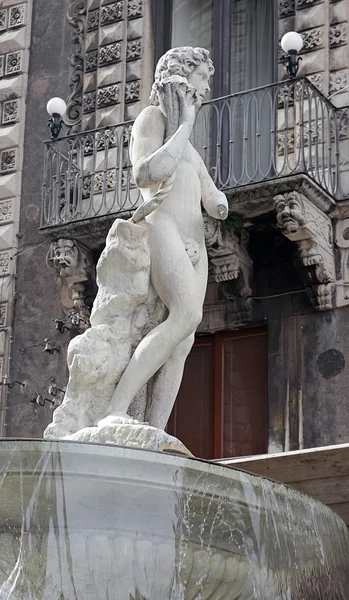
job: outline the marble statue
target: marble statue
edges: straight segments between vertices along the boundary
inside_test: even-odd
[[[68,436],[72,439],[101,440],[99,432],[137,424],[128,414],[131,403],[148,382],[153,378],[145,419],[151,428],[163,430],[167,423],[181,383],[185,361],[193,343],[195,331],[200,322],[207,283],[208,266],[204,235],[203,207],[212,218],[225,219],[228,214],[227,198],[215,186],[201,158],[189,141],[197,111],[210,88],[209,82],[214,70],[207,50],[201,48],[181,47],[169,50],[158,62],[150,99],[151,104],[140,113],[133,126],[131,140],[131,155],[134,177],[144,201],[128,222],[117,218],[108,235],[105,248],[97,266],[97,281],[99,289],[91,314],[91,329],[72,341],[68,350],[70,377],[64,402],[55,412],[53,423],[46,429],[45,436],[49,438]],[[92,435],[75,437],[80,428],[94,430]]]

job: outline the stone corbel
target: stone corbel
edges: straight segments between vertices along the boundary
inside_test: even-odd
[[[249,256],[247,251],[248,239],[248,234],[244,229],[239,236],[233,232],[229,231],[222,222],[212,218],[205,214],[204,216],[205,230],[205,239],[209,260],[211,270],[216,282],[222,283],[222,289],[225,297],[234,303],[237,322],[246,322],[252,319],[252,291],[251,287],[252,273],[252,261]]]
[[[284,235],[291,241],[296,243],[298,247],[298,254],[296,263],[308,294],[314,306],[319,310],[327,310],[332,308],[335,288],[335,267],[332,228],[332,220],[302,194],[296,191],[286,193],[275,196],[274,200],[277,214],[277,224]]]
[[[337,306],[345,306],[349,304],[349,217],[338,222],[335,229],[335,243],[339,249],[340,263],[339,279],[337,283]]]
[[[62,308],[67,314],[68,320],[77,332],[81,333],[87,329],[90,325],[90,308],[87,302],[87,288],[94,284],[95,278],[95,271],[93,259],[91,251],[81,243],[71,239],[60,239],[51,244],[47,259],[48,265],[55,270],[61,281],[61,296]]]

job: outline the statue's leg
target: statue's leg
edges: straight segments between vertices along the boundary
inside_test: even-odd
[[[194,333],[202,318],[202,307],[205,293],[207,278],[207,258],[204,243],[201,249],[201,257],[197,265],[193,266],[186,252],[184,243],[176,230],[159,227],[149,236],[152,259],[152,283],[156,291],[169,310],[169,317],[145,336],[136,349],[117,386],[112,399],[108,417],[98,423],[105,424],[112,422],[111,417],[125,417],[128,409],[137,392],[162,366],[170,357],[177,346]]]
[[[179,344],[170,357],[155,376],[152,391],[151,403],[146,412],[146,420],[150,425],[161,429],[165,429],[178,393],[182,379],[185,362],[194,342],[194,332],[185,340]]]

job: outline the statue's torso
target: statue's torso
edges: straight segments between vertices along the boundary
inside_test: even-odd
[[[155,209],[153,213],[147,217],[147,221],[157,226],[175,226],[185,243],[189,239],[193,239],[199,243],[202,243],[204,238],[204,229],[201,208],[201,184],[199,176],[201,165],[199,156],[189,141],[176,170],[176,176],[171,190],[160,206]],[[147,190],[141,190],[145,200],[157,191],[157,185]]]

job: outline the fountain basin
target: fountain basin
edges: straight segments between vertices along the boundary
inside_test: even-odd
[[[0,600],[335,600],[345,600],[349,579],[349,534],[343,521],[325,506],[284,485],[245,472],[190,458],[127,448],[70,442],[2,440],[0,447]]]

